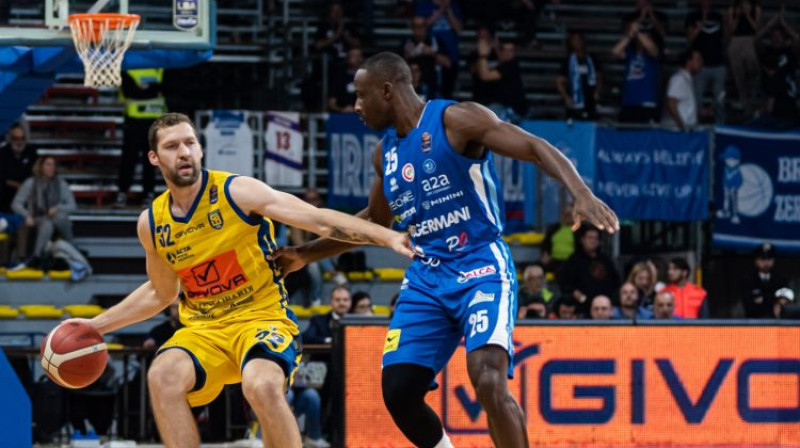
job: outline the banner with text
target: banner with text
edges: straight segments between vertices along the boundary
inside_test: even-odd
[[[264,113],[265,125],[265,179],[269,185],[281,187],[303,187],[303,137],[300,127],[300,114],[296,112],[279,112],[272,111]]]
[[[616,212],[620,219],[642,220],[689,221],[706,219],[708,215],[708,155],[709,137],[706,132],[677,132],[660,130],[627,131],[601,128],[597,131],[595,193]]]
[[[595,123],[587,122],[577,122],[570,124],[564,121],[538,121],[531,120],[522,122],[520,126],[527,131],[546,140],[561,151],[573,164],[582,178],[588,185],[592,187],[595,174],[595,135],[597,127]],[[543,224],[547,225],[559,222],[559,191],[561,187],[557,181],[549,176],[544,175],[538,181],[539,171],[533,164],[525,164],[526,193],[526,222],[534,225],[537,203],[541,205],[541,213]],[[537,198],[537,183],[541,183],[541,198]]]
[[[715,189],[714,195],[717,212],[714,223],[713,242],[716,246],[734,248],[751,248],[769,241],[782,251],[800,251],[800,150],[800,134],[764,132],[732,127],[719,127],[716,132]]]
[[[372,161],[372,156],[376,146],[381,139],[382,133],[367,128],[359,118],[357,114],[330,114],[326,124],[327,134],[327,147],[329,151],[329,185],[328,206],[332,208],[343,209],[351,211],[359,211],[367,206],[370,190],[376,173]]]
[[[508,387],[524,411],[531,446],[643,447],[648,446],[741,446],[800,447],[800,327],[635,326],[631,327],[520,326],[514,330],[515,370]],[[394,424],[381,399],[381,359],[386,327],[346,325],[344,346],[345,390],[345,446],[352,448],[387,448],[412,446]],[[436,378],[440,387],[426,396],[427,402],[440,417],[455,447],[492,447],[485,413],[478,402],[467,373],[463,342],[445,369]]]
[[[207,167],[216,170],[225,171],[247,176],[253,176],[254,170],[254,133],[248,122],[249,112],[232,110],[212,110],[211,119],[203,131],[205,138],[205,162]]]

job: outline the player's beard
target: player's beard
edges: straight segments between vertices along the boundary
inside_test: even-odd
[[[175,185],[179,187],[186,187],[194,184],[198,180],[200,172],[199,168],[197,163],[192,162],[191,171],[189,174],[182,175],[179,168],[171,169],[166,173],[169,181]]]

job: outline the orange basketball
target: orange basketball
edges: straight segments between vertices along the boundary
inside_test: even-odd
[[[105,369],[108,359],[107,349],[102,336],[91,325],[81,322],[71,322],[60,324],[48,334],[41,346],[40,353],[42,366],[50,379],[63,387],[75,389],[86,387],[98,379]]]

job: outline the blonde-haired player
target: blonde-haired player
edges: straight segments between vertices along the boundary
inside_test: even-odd
[[[285,388],[290,381],[301,352],[298,328],[293,314],[287,307],[283,280],[269,257],[276,249],[272,219],[324,236],[338,240],[384,245],[406,256],[413,256],[408,236],[335,211],[316,208],[291,195],[277,191],[253,178],[201,169],[202,152],[192,121],[183,114],[169,113],[156,120],[149,131],[149,161],[160,169],[169,188],[138,219],[138,235],[145,252],[149,280],[117,305],[89,321],[99,332],[106,333],[149,318],[170,305],[181,290],[180,319],[185,326],[161,347],[148,375],[153,410],[162,440],[168,448],[200,446],[199,435],[189,408],[211,402],[226,384],[241,382],[245,396],[254,410],[263,429],[265,447],[301,448],[301,439],[296,422],[285,398]]]

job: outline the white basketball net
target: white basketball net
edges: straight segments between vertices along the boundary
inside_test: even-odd
[[[98,15],[98,17],[82,17],[78,19],[70,18],[70,26],[76,49],[85,67],[85,74],[84,85],[93,87],[108,86],[121,86],[121,72],[122,60],[133,39],[137,27],[140,21],[138,17],[126,20]]]

